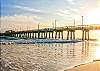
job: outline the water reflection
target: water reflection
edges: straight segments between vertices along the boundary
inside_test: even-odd
[[[36,65],[37,68],[42,69],[39,71],[59,71],[64,69],[65,68],[75,65],[82,63],[88,62],[94,59],[99,58],[100,58],[99,53],[100,55],[100,44],[98,43],[93,42],[95,41],[82,41],[84,42],[74,43],[61,43],[60,45],[60,43],[42,44],[30,44],[26,45],[28,44],[24,45],[26,44],[22,45],[21,44],[19,45],[15,45],[13,46],[12,44],[11,49],[9,44],[9,48],[6,48],[7,51],[7,49],[12,50],[7,54],[12,54],[13,57],[17,56],[15,57],[22,60],[20,61],[26,61],[23,63],[31,62],[29,63],[33,63],[29,65],[33,65],[32,64]],[[21,55],[18,56],[18,54],[19,54]],[[14,55],[16,54],[17,52],[17,55]],[[7,47],[6,45],[5,47]],[[22,62],[21,64],[23,64]],[[28,69],[27,71],[29,71]],[[24,59],[26,60],[23,60]]]
[[[82,55],[86,57],[87,55],[88,57],[89,49],[89,41],[84,41],[86,42],[82,42]]]
[[[61,69],[61,67],[64,68],[62,67],[66,67],[74,65],[81,62],[81,60],[86,58],[87,55],[88,57],[89,47],[89,43],[85,42],[81,42],[83,43],[76,43],[64,44],[66,43],[62,44],[37,44],[38,47],[41,47],[41,49],[37,51],[40,51],[43,55],[44,51],[46,56],[46,54],[48,55],[45,57],[43,57],[48,59],[46,60],[52,61],[57,65],[57,69]]]
[[[78,43],[74,43],[64,44],[66,43],[57,44],[53,43],[55,44],[51,43],[53,44],[39,44],[40,47],[43,46],[47,48],[47,50],[46,50],[48,53],[47,59],[48,57],[52,58],[52,59],[57,65],[57,69],[62,69],[62,68],[72,66],[77,64],[84,63],[90,61],[94,59],[94,56],[96,58],[100,57],[99,56],[100,49],[97,49],[97,45],[99,44],[97,44],[93,45],[90,41],[86,41]],[[96,52],[95,49],[96,49],[98,50]],[[93,54],[96,53],[96,55]],[[60,68],[59,67],[60,65]]]

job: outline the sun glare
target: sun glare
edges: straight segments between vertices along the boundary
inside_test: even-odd
[[[96,50],[96,59],[100,59],[100,47],[97,47]]]
[[[97,40],[100,40],[100,30],[94,30],[93,33],[96,34],[95,37]]]
[[[96,11],[92,11],[88,13],[85,19],[88,24],[100,24],[100,10],[94,10]]]

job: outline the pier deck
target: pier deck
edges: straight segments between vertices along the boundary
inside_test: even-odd
[[[14,36],[12,37],[26,38],[39,38],[37,39],[42,38],[49,38],[50,40],[50,38],[54,39],[55,37],[55,40],[58,36],[58,38],[62,38],[63,40],[63,31],[67,31],[67,35],[65,36],[67,36],[67,40],[72,39],[70,40],[75,39],[75,31],[77,30],[81,30],[82,32],[82,40],[89,40],[89,31],[92,30],[100,30],[100,25],[85,25],[81,26],[82,25],[78,26],[66,26],[62,27],[50,28],[46,28],[38,29],[40,28],[31,30],[17,31],[13,31],[11,30],[7,31],[1,35]]]

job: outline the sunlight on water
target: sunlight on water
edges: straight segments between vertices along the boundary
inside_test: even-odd
[[[91,38],[96,38],[97,40],[100,40],[100,30],[94,30],[94,31],[92,31],[93,35],[90,35],[90,36],[93,36]],[[93,35],[94,35],[94,36]]]
[[[100,47],[97,47],[96,50],[96,56],[95,54],[96,58],[96,59],[100,59]]]
[[[15,67],[15,70],[13,71],[16,71],[17,67],[18,67],[19,70],[17,71],[21,71],[25,69],[27,71],[34,71],[32,70],[37,71],[37,70],[40,71],[60,71],[77,65],[90,62],[96,59],[100,59],[100,33],[99,35],[100,31],[98,30],[94,30],[96,31],[91,32],[93,31],[90,32],[94,33],[94,35],[96,34],[95,38],[99,39],[98,40],[82,41],[83,42],[71,43],[37,43],[33,44],[30,42],[39,41],[50,41],[46,39],[38,39],[38,40],[36,39],[32,40],[34,39],[28,40],[24,39],[12,40],[14,38],[8,37],[6,37],[5,41],[4,39],[0,42],[2,42],[2,41],[6,43],[1,45],[2,55],[1,53],[3,60],[4,64],[1,64],[6,68],[5,66],[8,65],[8,67],[12,67],[11,68],[9,71],[13,70]],[[17,43],[11,44],[6,44],[7,43],[10,43],[11,41],[11,43],[15,42]],[[11,65],[8,64],[11,63]],[[23,44],[21,43],[24,42]],[[21,65],[23,66],[20,66]],[[23,67],[24,65],[24,68]]]
[[[19,71],[21,71],[25,69],[27,71],[34,71],[32,70],[37,71],[37,70],[40,71],[61,71],[61,70],[69,68],[79,64],[89,62],[94,60],[95,59],[100,59],[100,41],[83,41],[85,42],[73,43],[57,43],[47,44],[49,43],[41,44],[18,44],[12,45],[14,44],[10,45],[2,45],[2,57],[5,64],[2,65],[5,65],[3,66],[8,65],[8,67],[11,67],[11,71],[14,67],[16,69],[13,71],[17,71],[16,70],[18,66]],[[13,65],[9,65],[9,63],[12,63]],[[16,66],[13,66],[14,64]],[[24,65],[24,69],[23,67]],[[20,66],[21,65],[23,66]]]

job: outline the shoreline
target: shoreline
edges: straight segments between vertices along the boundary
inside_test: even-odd
[[[32,40],[34,39],[28,40],[20,39],[22,40],[8,40],[0,41],[0,44],[5,44],[3,45],[8,44],[30,44],[43,43],[72,43],[83,42],[80,40],[62,40],[54,39],[56,40],[52,39],[53,40],[49,39],[40,39]]]
[[[100,59],[96,59],[98,60],[94,60],[91,62],[85,63],[73,66],[63,70],[64,71],[100,71]]]

